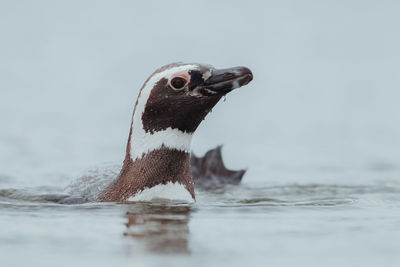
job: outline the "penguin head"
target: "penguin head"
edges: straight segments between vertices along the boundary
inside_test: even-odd
[[[142,106],[134,112],[141,112],[141,116],[143,128],[146,132],[157,132],[168,128],[177,129],[183,132],[189,133],[193,133],[204,118],[223,96],[235,89],[248,84],[253,78],[252,72],[247,67],[236,67],[224,69],[216,69],[210,65],[202,64],[192,64],[174,63],[165,66],[159,69],[148,78],[142,89],[138,99],[137,106]]]

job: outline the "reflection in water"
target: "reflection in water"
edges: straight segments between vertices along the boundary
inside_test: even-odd
[[[187,205],[183,206],[160,204],[142,204],[129,205],[129,210],[126,214],[128,221],[126,224],[127,228],[124,235],[132,238],[150,252],[167,253],[190,253],[188,246],[189,229],[188,224],[192,207]]]

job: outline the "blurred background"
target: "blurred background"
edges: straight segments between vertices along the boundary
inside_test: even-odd
[[[288,178],[297,181],[299,177],[268,177],[267,173],[275,170],[324,168],[328,169],[389,171],[400,168],[400,90],[400,66],[399,1],[394,1],[176,1],[0,1],[0,122],[0,175],[24,178],[24,183],[62,176],[66,178],[79,174],[84,168],[106,161],[122,161],[128,134],[131,115],[138,92],[145,79],[158,67],[175,61],[209,63],[219,68],[243,65],[253,69],[255,79],[251,84],[227,96],[227,100],[219,104],[202,124],[193,139],[193,151],[199,154],[216,145],[223,144],[227,166],[235,168],[248,167],[249,173],[246,181]],[[318,175],[318,179],[328,179]]]
[[[1,0],[0,8],[0,257],[6,266],[44,265],[105,266],[161,266],[224,265],[235,266],[269,264],[280,266],[345,266],[399,266],[400,180],[400,48],[400,1],[343,0],[219,1],[117,1],[93,0],[45,1]],[[244,185],[213,193],[199,192],[194,206],[121,205],[110,203],[91,203],[80,205],[61,205],[38,200],[38,195],[60,190],[91,167],[123,161],[133,107],[140,88],[149,75],[160,66],[176,61],[206,63],[221,68],[244,65],[254,72],[254,82],[231,93],[217,105],[195,133],[192,148],[198,156],[217,145],[224,144],[223,155],[227,166],[232,169],[247,168]]]

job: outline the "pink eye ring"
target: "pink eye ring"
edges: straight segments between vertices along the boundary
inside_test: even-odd
[[[182,89],[186,86],[188,82],[186,78],[182,76],[176,76],[171,79],[170,84],[172,88],[178,90]]]

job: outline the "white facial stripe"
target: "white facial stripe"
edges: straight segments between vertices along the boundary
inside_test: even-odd
[[[145,106],[152,90],[156,83],[162,78],[170,79],[176,73],[200,68],[196,65],[183,65],[181,66],[174,67],[155,74],[150,78],[141,91],[135,111],[133,115],[132,122],[131,151],[131,158],[133,161],[141,157],[151,151],[161,148],[162,145],[169,148],[187,152],[190,152],[190,147],[192,134],[190,133],[183,132],[177,129],[168,128],[165,130],[154,132],[153,134],[144,130],[142,119],[142,115],[145,109]]]
[[[155,186],[150,188],[146,188],[126,200],[131,201],[151,201],[155,199],[165,199],[172,200],[181,201],[193,204],[194,200],[189,192],[184,185],[177,182],[175,183],[169,182],[166,184],[159,184]]]

